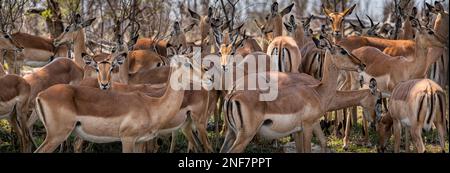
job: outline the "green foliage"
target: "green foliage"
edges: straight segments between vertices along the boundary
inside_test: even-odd
[[[42,12],[41,13],[40,15],[45,18],[48,19],[46,18],[51,18],[52,14],[52,11],[49,9],[46,10]]]

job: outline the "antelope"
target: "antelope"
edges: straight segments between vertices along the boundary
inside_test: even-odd
[[[444,154],[445,152],[445,142],[446,128],[445,108],[446,102],[444,90],[436,83],[428,79],[415,79],[402,82],[395,86],[394,90],[392,92],[389,103],[389,112],[384,113],[380,121],[377,126],[380,136],[380,144],[378,148],[379,152],[384,152],[387,141],[390,137],[391,133],[390,130],[393,126],[394,140],[394,152],[397,153],[400,151],[400,144],[401,130],[402,126],[407,127],[412,137],[413,142],[416,148],[418,153],[423,153],[425,150],[421,133],[424,130],[429,131],[433,123],[438,131],[441,149]],[[406,143],[406,151],[409,151],[409,142]]]
[[[432,65],[431,70],[429,74],[431,79],[438,82],[442,86],[448,86],[448,68],[446,64],[448,64],[448,41],[447,44],[447,49],[437,48],[430,48],[428,55],[428,59],[435,59],[436,56],[440,59]],[[427,9],[432,13],[437,15],[434,24],[434,29],[438,35],[444,38],[448,38],[448,27],[449,21],[448,12],[444,11],[442,4],[438,1],[436,1],[434,6],[430,5],[431,4],[426,3]]]
[[[32,127],[35,122],[38,118],[34,109],[35,99],[39,93],[54,85],[61,84],[65,84],[78,85],[83,78],[83,70],[70,59],[66,58],[58,58],[53,61],[42,68],[33,73],[23,76],[24,80],[30,85],[30,93],[28,98],[29,102],[30,109],[33,110],[30,117],[27,121],[27,126],[32,132]]]
[[[28,66],[35,67],[41,67],[50,62],[56,57],[62,57],[67,55],[67,47],[61,46],[56,47],[51,44],[53,40],[19,32],[10,35],[3,33],[3,36],[0,40],[0,49],[11,49],[11,45],[15,46],[19,49],[22,49],[21,53],[17,54],[11,50],[6,52],[3,56],[10,68],[9,71],[10,74],[20,74],[20,69],[23,64]]]
[[[306,152],[310,152],[311,148],[310,143],[313,128],[317,127],[317,120],[329,109],[333,109],[340,106],[331,106],[327,103],[333,103],[333,100],[340,97],[335,97],[337,84],[336,80],[338,68],[349,70],[362,70],[362,65],[358,59],[339,46],[333,46],[328,43],[326,52],[324,74],[322,81],[318,84],[306,84],[301,81],[295,82],[291,82],[287,85],[279,85],[278,96],[276,100],[269,102],[263,102],[257,100],[261,91],[237,91],[227,96],[224,106],[225,108],[225,115],[229,125],[225,140],[220,152],[242,152],[253,137],[257,133],[268,138],[277,138],[285,136],[295,132],[302,131],[305,133],[304,140],[304,147]],[[289,76],[298,74],[287,74],[280,72],[269,72],[266,78],[276,77],[280,78],[284,75]],[[356,102],[361,102],[366,96],[353,99]],[[333,105],[340,105],[336,99]],[[347,97],[354,97],[350,93]]]
[[[188,151],[194,150],[208,152],[212,152],[213,150],[207,138],[207,124],[211,110],[211,105],[215,105],[213,101],[215,96],[212,92],[202,89],[204,90],[186,90],[183,102],[178,114],[189,114],[191,119],[187,125],[182,127],[183,131],[189,142],[189,146]],[[97,82],[92,82],[92,79],[88,80],[83,80],[81,86],[88,86],[103,89],[103,90],[110,89],[116,92],[128,92],[139,91],[153,97],[159,97],[163,95],[165,90],[165,84],[147,84],[125,85],[111,82],[111,78],[108,78],[114,68],[105,64],[114,64],[114,60],[110,60],[104,63],[105,65],[101,66],[86,54],[84,58],[85,62],[95,68],[98,74]],[[194,127],[198,134],[192,133],[192,127]],[[168,124],[176,124],[177,120]],[[169,82],[166,77],[165,83]],[[174,140],[171,142],[174,146]],[[178,129],[178,128],[171,130],[173,131]],[[102,87],[105,85],[109,87]],[[173,50],[170,47],[169,50]],[[173,139],[175,139],[174,135]]]
[[[274,39],[269,45],[267,52],[267,54],[271,56],[271,57],[275,59],[273,60],[279,71],[284,72],[295,72],[293,73],[299,72],[300,67],[302,59],[302,56],[300,50],[295,41],[292,37],[285,36],[275,37]]]
[[[378,31],[378,27],[380,24],[380,22],[376,24],[374,24],[374,22],[370,16],[366,15],[370,22],[370,27],[365,26],[356,13],[355,15],[358,21],[359,26],[352,24],[354,23],[349,22],[350,24],[356,32],[360,33],[356,35],[362,36],[360,35],[363,35],[373,37],[382,37],[376,32]]]
[[[418,26],[415,41],[414,55],[413,58],[407,57],[392,57],[381,52],[380,50],[373,47],[364,47],[357,49],[352,52],[355,56],[361,59],[361,61],[367,65],[366,71],[360,74],[364,83],[368,83],[368,79],[374,78],[377,80],[379,88],[384,94],[390,95],[396,84],[406,80],[425,77],[425,75],[431,63],[435,63],[436,59],[427,60],[427,52],[429,47],[444,47],[443,40],[440,36],[436,35],[434,31],[431,29]],[[415,21],[420,25],[420,24],[416,19]]]
[[[3,76],[0,76],[0,90],[3,92],[0,92],[0,119],[8,119],[9,124],[11,125],[14,132],[16,132],[20,140],[21,145],[20,152],[31,152],[32,143],[30,132],[26,127],[27,116],[28,112],[28,99],[30,95],[30,85],[22,78],[16,75],[7,75]]]
[[[312,15],[302,22],[300,26],[296,23],[294,15],[291,15],[288,22],[284,23],[286,29],[291,37],[293,37],[297,44],[300,49],[300,52],[302,56],[300,66],[299,71],[310,75],[317,79],[320,79],[323,59],[323,54],[324,54],[323,50],[317,48],[311,38],[313,33],[309,26],[311,21],[314,17]]]
[[[58,46],[68,43],[73,43],[74,57],[74,62],[80,67],[84,69],[84,63],[82,57],[82,53],[86,53],[85,36],[85,28],[91,25],[96,18],[93,18],[83,21],[81,15],[77,14],[74,19],[72,23],[65,28],[63,33],[59,36],[53,40],[53,45]]]
[[[335,42],[342,39],[343,38],[344,24],[343,22],[345,17],[351,14],[354,9],[356,6],[356,4],[354,4],[354,5],[347,9],[346,9],[342,12],[333,12],[327,8],[323,5],[322,4],[322,8],[327,17],[327,20],[331,23],[332,35]]]
[[[170,81],[163,96],[157,98],[148,96],[141,92],[121,93],[110,91],[100,93],[98,89],[86,87],[78,87],[67,85],[56,85],[39,94],[36,99],[36,103],[37,112],[47,131],[46,137],[43,143],[35,152],[51,152],[71,134],[74,130],[81,138],[92,142],[103,143],[117,141],[122,141],[122,152],[140,152],[137,146],[142,146],[144,142],[154,138],[165,131],[164,126],[168,124],[171,120],[187,118],[185,114],[182,118],[176,115],[181,107],[185,91],[182,89],[176,89],[184,86],[178,85],[174,85],[173,82],[180,81],[183,73],[189,73],[192,67],[187,58],[183,56],[172,57]],[[199,73],[194,70],[194,81],[201,81]],[[61,116],[64,115],[64,118],[56,118]]]
[[[294,5],[294,3],[293,3],[285,8],[280,12],[279,11],[278,2],[275,1],[271,6],[271,12],[265,17],[265,21],[264,24],[260,24],[256,19],[255,21],[256,25],[257,25],[264,37],[265,41],[262,45],[263,45],[262,48],[264,52],[268,51],[269,42],[270,44],[274,38],[278,37],[283,35],[283,17],[291,12],[292,9]]]

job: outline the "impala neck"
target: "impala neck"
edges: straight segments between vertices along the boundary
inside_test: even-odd
[[[174,76],[175,72],[178,68],[179,67],[171,67],[170,73],[167,82],[168,82],[166,90],[164,94],[164,95],[157,99],[158,115],[162,116],[163,117],[161,122],[167,122],[171,120],[177,113],[182,105],[185,90],[183,89],[178,90],[174,90],[172,86],[171,81],[172,80],[180,81],[181,77],[182,76],[178,74]]]
[[[367,97],[371,97],[372,95],[370,91],[370,90],[365,89],[367,90],[346,91],[337,91],[328,107],[327,106],[327,111],[334,111],[353,106],[363,106],[363,103]]]
[[[420,38],[416,38],[415,56],[410,63],[412,64],[413,69],[412,69],[415,73],[412,74],[415,75],[410,77],[419,78],[425,78],[426,74],[428,71],[430,65],[437,61],[440,57],[440,56],[429,57],[431,58],[429,60],[428,57],[428,47],[424,46],[423,45],[418,42],[420,42]]]
[[[439,13],[436,18],[434,26],[434,30],[442,37],[444,38],[448,38],[449,21],[449,17],[447,12],[442,12],[444,13]]]
[[[276,18],[275,17],[274,23],[273,34],[273,38],[275,38],[283,35],[283,31],[282,27],[283,29],[282,17],[280,16]]]
[[[77,34],[74,39],[73,47],[74,51],[73,49],[75,56],[74,54],[74,59],[75,63],[81,67],[84,67],[84,62],[82,58],[82,53],[85,53],[86,51],[85,40],[85,36],[84,29],[81,29]]]
[[[327,105],[329,101],[333,98],[336,92],[337,84],[337,80],[339,72],[339,71],[335,65],[331,62],[331,55],[328,50],[327,50],[325,54],[324,63],[323,65],[324,67],[323,75],[321,83],[315,89],[317,92],[321,97],[321,101]]]

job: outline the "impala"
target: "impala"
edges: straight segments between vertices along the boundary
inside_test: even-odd
[[[335,42],[343,38],[344,24],[344,18],[352,13],[352,12],[356,6],[356,4],[351,7],[347,9],[346,9],[342,12],[333,12],[324,6],[322,4],[322,8],[327,17],[327,20],[329,20],[331,24],[332,34],[333,38]]]
[[[418,26],[415,41],[414,55],[413,58],[407,57],[392,57],[381,52],[380,50],[373,47],[363,47],[353,51],[352,53],[359,58],[367,65],[366,71],[361,74],[362,79],[366,83],[368,83],[368,79],[375,78],[381,91],[385,94],[389,95],[397,84],[406,80],[425,77],[426,72],[430,65],[438,59],[427,60],[427,52],[429,47],[444,47],[443,40],[440,36],[436,35],[434,31],[431,29]],[[415,21],[420,25],[420,24],[416,19]]]
[[[31,152],[32,142],[29,130],[26,127],[26,123],[28,111],[28,99],[30,95],[30,85],[22,78],[16,75],[7,75],[3,76],[0,76],[0,90],[3,92],[0,92],[0,119],[8,119],[9,123],[12,127],[13,131],[16,132],[20,140],[21,145],[20,152]]]
[[[141,146],[144,142],[154,138],[159,134],[164,132],[164,128],[170,121],[178,118],[177,113],[182,105],[185,91],[181,88],[182,86],[172,84],[181,80],[182,73],[189,73],[192,67],[186,57],[179,56],[173,58],[169,83],[166,90],[162,96],[157,98],[148,96],[140,92],[124,93],[120,93],[112,91],[106,92],[99,92],[98,89],[85,87],[77,87],[66,85],[56,85],[41,93],[36,99],[37,105],[36,104],[37,112],[47,131],[46,138],[41,146],[34,152],[51,152],[74,131],[82,138],[92,142],[103,143],[117,141],[122,141],[122,152],[139,152],[137,145]],[[194,73],[194,81],[201,81],[198,73]],[[57,118],[62,116],[65,118]]]
[[[189,115],[190,117],[189,123],[182,127],[183,131],[189,142],[189,146],[188,151],[198,151],[211,152],[213,151],[207,137],[207,132],[206,128],[212,106],[210,105],[215,105],[215,102],[210,102],[215,100],[216,95],[212,92],[203,89],[203,90],[186,90],[182,106],[177,114],[182,114]],[[86,63],[95,68],[98,74],[97,82],[92,82],[92,79],[83,80],[83,84],[80,86],[88,86],[103,89],[103,90],[110,89],[117,92],[126,92],[139,91],[153,97],[161,97],[164,93],[165,87],[160,87],[166,85],[168,75],[164,75],[166,78],[161,86],[161,83],[151,84],[135,84],[125,85],[116,83],[112,83],[110,76],[114,68],[114,64],[117,64],[117,59],[111,59],[101,62],[96,62],[90,56],[85,55],[84,59]],[[164,128],[167,129],[173,129],[167,132],[174,132],[181,127],[170,126],[171,128]],[[178,118],[170,124],[177,124]],[[154,73],[163,73],[166,71],[158,69],[161,71]],[[193,133],[193,129],[197,131],[197,133]],[[174,146],[174,139],[172,143]],[[169,50],[173,50],[170,47]]]
[[[295,4],[292,4],[285,8],[280,12],[279,11],[278,3],[275,0],[271,6],[271,13],[266,16],[264,24],[260,24],[256,19],[255,22],[256,24],[261,31],[264,37],[262,49],[266,52],[270,42],[276,37],[278,37],[283,35],[283,17],[289,13],[290,13],[294,5]]]
[[[440,57],[438,61],[431,66],[430,78],[438,82],[442,86],[447,86],[448,84],[448,41],[447,44],[446,49],[438,48],[431,48],[428,53],[428,59],[435,59],[435,57]],[[444,11],[442,4],[438,1],[436,1],[434,6],[430,5],[431,4],[426,3],[427,8],[432,13],[437,15],[434,25],[434,29],[438,35],[444,38],[448,39],[448,31],[449,19],[448,12]]]
[[[229,125],[225,141],[220,152],[242,152],[253,137],[257,133],[268,138],[277,138],[285,136],[295,132],[303,131],[305,133],[304,138],[304,147],[306,152],[310,152],[312,131],[316,126],[318,120],[326,111],[342,106],[337,99],[341,98],[336,96],[336,80],[338,68],[349,70],[362,70],[362,65],[359,60],[342,48],[338,46],[332,46],[328,42],[326,52],[324,73],[322,81],[316,85],[306,81],[290,82],[286,85],[279,86],[278,98],[276,100],[269,102],[258,101],[258,98],[262,91],[237,91],[227,96],[225,103],[225,115]],[[371,97],[374,99],[364,99],[368,95],[363,95],[355,96],[349,93],[346,97],[359,97],[353,100],[360,103],[363,100],[372,100],[367,106],[375,106],[376,97]],[[289,76],[298,74],[286,74],[279,72],[269,72],[266,78],[276,77],[281,78],[285,75]],[[370,91],[366,92],[371,96]],[[335,103],[330,105],[329,103]]]
[[[391,127],[393,127],[394,139],[394,152],[397,153],[400,151],[400,144],[401,130],[402,126],[407,128],[407,132],[409,130],[418,153],[423,153],[425,150],[421,133],[425,130],[429,131],[433,123],[439,134],[440,146],[443,153],[445,153],[445,139],[447,124],[446,126],[445,108],[446,102],[444,90],[436,83],[428,79],[416,79],[414,80],[409,80],[398,84],[392,92],[389,103],[389,111],[383,115],[377,128],[380,135],[380,141],[379,151],[384,152],[387,141],[390,137],[391,133],[390,134]],[[409,151],[409,141],[406,144],[406,151]]]
[[[300,49],[301,56],[302,56],[301,60],[300,67],[297,71],[308,74],[320,80],[322,71],[322,66],[324,51],[317,48],[311,38],[312,34],[312,30],[310,28],[310,23],[315,16],[310,16],[304,21],[302,21],[302,25],[299,25],[296,23],[294,15],[291,15],[288,22],[284,23],[286,29],[291,37],[293,37],[297,44]]]

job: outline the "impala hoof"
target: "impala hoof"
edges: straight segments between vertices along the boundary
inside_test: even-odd
[[[348,148],[348,146],[343,146],[343,150],[346,151],[348,151],[349,146]]]

